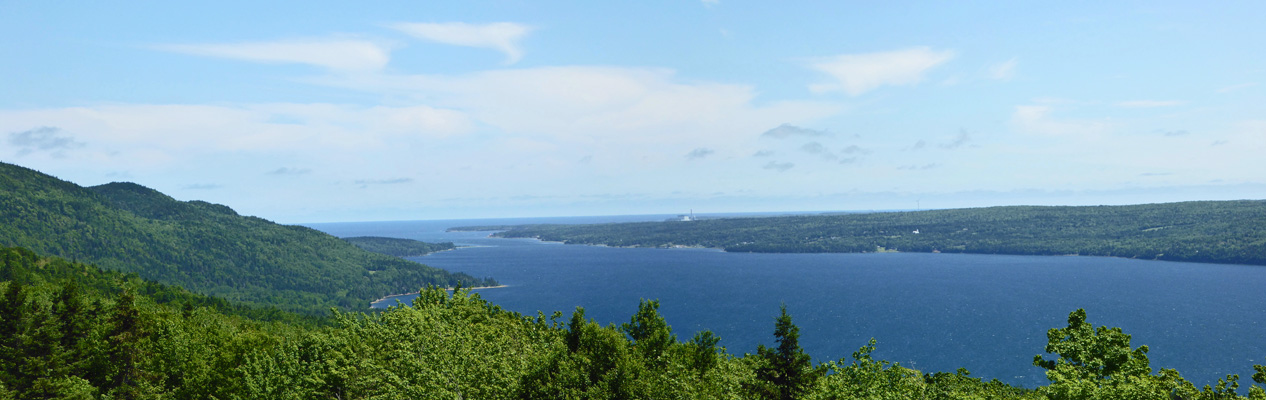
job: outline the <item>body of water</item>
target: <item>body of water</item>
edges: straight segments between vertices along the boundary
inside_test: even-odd
[[[697,331],[712,330],[732,354],[754,353],[757,345],[776,346],[772,333],[780,304],[785,304],[801,332],[800,343],[816,362],[845,358],[873,337],[878,341],[875,357],[929,372],[967,368],[975,376],[1031,387],[1047,383],[1042,369],[1032,366],[1033,355],[1042,354],[1048,329],[1066,326],[1069,311],[1086,308],[1091,324],[1120,327],[1133,337],[1132,346],[1149,345],[1152,369],[1174,368],[1200,387],[1228,374],[1240,374],[1243,383],[1251,383],[1252,364],[1266,364],[1266,267],[1145,261],[1110,258],[898,253],[866,254],[751,254],[702,249],[637,249],[553,244],[534,240],[487,238],[489,232],[444,232],[447,227],[467,225],[660,221],[670,215],[533,219],[380,222],[308,225],[338,236],[387,236],[435,242],[448,241],[468,247],[412,259],[442,269],[495,278],[508,287],[476,291],[483,297],[504,308],[530,315],[563,311],[565,320],[578,305],[586,308],[586,315],[604,324],[628,322],[641,299],[660,299],[662,313],[679,340],[686,341]],[[408,304],[412,296],[397,298]]]

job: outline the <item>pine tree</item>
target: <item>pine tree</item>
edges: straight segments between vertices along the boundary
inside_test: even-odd
[[[793,323],[784,303],[781,307],[781,314],[776,320],[774,336],[779,344],[775,350],[758,345],[758,356],[764,361],[756,372],[757,379],[767,384],[762,392],[768,398],[780,400],[791,400],[799,398],[812,388],[818,378],[823,375],[824,370],[812,368],[810,356],[798,345],[799,328]]]

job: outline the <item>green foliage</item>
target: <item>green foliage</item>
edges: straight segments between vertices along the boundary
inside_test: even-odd
[[[642,299],[639,304],[638,312],[632,317],[630,322],[622,325],[621,330],[633,340],[635,349],[647,360],[652,367],[661,368],[666,364],[666,352],[671,344],[675,343],[676,339],[667,323],[657,312],[660,304],[658,300],[648,300]]]
[[[21,167],[0,162],[0,246],[21,246],[43,254],[90,262],[106,269],[135,273],[143,278],[238,302],[322,315],[331,307],[353,310],[366,310],[371,302],[387,295],[410,292],[429,283],[440,286],[495,286],[495,281],[454,274],[395,257],[365,251],[348,242],[306,227],[279,225],[260,218],[240,216],[227,207],[198,201],[182,202],[148,188],[132,183],[114,183],[85,188]]]
[[[1046,369],[1046,374],[1051,383],[1044,391],[1052,399],[1080,399],[1087,398],[1106,399],[1163,398],[1171,395],[1186,398],[1196,395],[1194,386],[1173,370],[1163,368],[1158,375],[1153,375],[1146,354],[1148,350],[1147,345],[1131,349],[1130,336],[1122,332],[1120,328],[1095,327],[1086,321],[1087,316],[1083,308],[1070,313],[1067,327],[1048,330],[1048,343],[1044,351],[1060,356],[1055,360],[1045,360],[1039,355],[1034,357],[1034,365]]]
[[[342,239],[364,250],[376,253],[397,257],[408,257],[421,256],[441,251],[452,250],[457,247],[451,242],[431,243],[408,239],[366,236],[368,237],[351,237]]]
[[[1132,350],[1130,346],[1130,335],[1123,333],[1120,328],[1095,327],[1086,321],[1087,316],[1084,309],[1079,309],[1069,314],[1068,327],[1048,330],[1048,343],[1044,351],[1060,355],[1057,360],[1045,360],[1039,355],[1034,357],[1034,365],[1046,369],[1048,378],[1054,381],[1058,379],[1091,380],[1104,380],[1122,376],[1142,376],[1150,374],[1151,370],[1147,356],[1148,346],[1142,346]]]
[[[784,304],[780,309],[780,316],[776,319],[774,335],[779,347],[770,350],[762,345],[758,346],[758,356],[761,362],[756,371],[757,382],[752,385],[751,389],[766,399],[789,400],[799,398],[810,389],[825,372],[826,368],[813,368],[810,357],[798,344],[799,328],[793,324]]]
[[[718,352],[724,352],[724,349],[716,347],[721,339],[710,331],[699,331],[691,340],[688,344],[689,354],[689,365],[701,375],[705,374],[716,366],[718,362]]]
[[[507,230],[496,234],[502,237],[531,238],[577,244],[599,244],[622,247],[672,247],[677,246],[717,248],[732,252],[854,253],[883,251],[1039,255],[1089,255],[1158,260],[1266,265],[1266,229],[1266,201],[1214,201],[1122,206],[1059,207],[1020,206],[943,210],[749,218],[721,218],[686,222],[682,221],[580,225],[543,225],[463,227],[452,230],[485,229]]]

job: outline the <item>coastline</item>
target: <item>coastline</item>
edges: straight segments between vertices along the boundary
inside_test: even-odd
[[[731,251],[725,248],[683,245],[659,246],[643,246],[639,245],[621,246],[616,246],[600,243],[569,243],[561,241],[544,240],[537,237],[499,237],[489,234],[488,238],[509,239],[528,239],[549,244],[588,246],[594,247],[663,249],[668,250],[685,249],[711,250],[729,253],[769,254],[892,254],[901,253],[924,254],[954,254],[987,255],[1031,256],[1044,257],[1097,257],[1159,262],[1170,262],[1221,265],[1237,265],[1261,267],[1266,265],[1230,262],[1200,261],[1179,260],[1160,258],[1146,258],[1075,253],[1071,254],[1037,254],[1015,253],[996,253],[965,251],[942,251],[938,250],[926,251],[909,251],[881,248],[875,251],[851,252],[800,252],[796,251],[782,252]]]

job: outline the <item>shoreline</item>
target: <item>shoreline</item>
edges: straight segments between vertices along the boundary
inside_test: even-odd
[[[375,304],[382,302],[394,297],[410,295],[415,295],[420,294],[420,291],[411,292],[398,294],[392,294],[384,296],[384,297],[370,302],[371,308]],[[495,286],[466,287],[462,289],[477,290],[488,289],[505,288],[510,286],[508,285],[499,285]],[[455,289],[450,287],[451,288],[444,288],[444,291],[451,292]]]
[[[1266,265],[1226,262],[1176,260],[1156,258],[1143,258],[1107,255],[1083,254],[1078,253],[1070,254],[1036,254],[1014,253],[994,253],[959,251],[906,251],[885,249],[877,251],[851,252],[767,252],[745,251],[731,251],[724,248],[714,247],[678,245],[668,246],[642,246],[638,245],[624,246],[615,246],[599,243],[570,243],[558,241],[543,240],[537,237],[497,237],[490,234],[488,238],[505,239],[528,239],[548,244],[634,249],[635,248],[673,250],[689,249],[712,250],[726,253],[745,254],[901,254],[951,254],[984,255],[1055,257],[1093,257],[1158,262],[1168,262],[1202,264],[1219,265],[1237,265],[1257,267],[1262,267]]]

